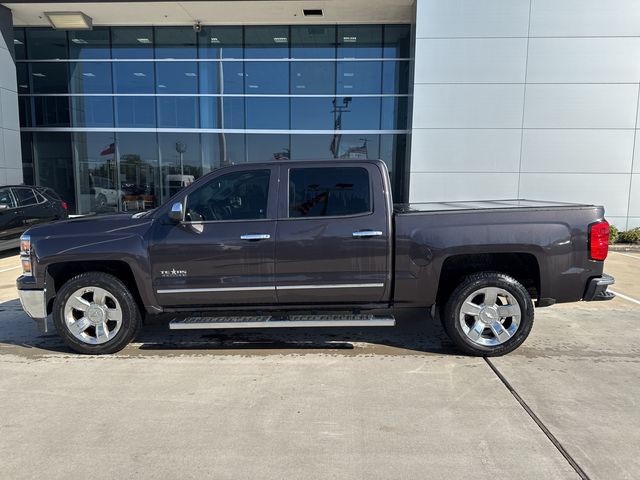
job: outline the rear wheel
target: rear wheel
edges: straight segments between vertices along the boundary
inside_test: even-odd
[[[532,329],[534,318],[534,307],[529,293],[518,281],[504,274],[492,272],[483,272],[468,276],[452,293],[447,301],[442,319],[445,330],[453,342],[466,354],[478,356],[500,356],[512,351],[523,343]]]
[[[135,338],[141,326],[141,315],[135,300],[125,285],[117,278],[112,275],[100,272],[87,272],[74,277],[64,284],[58,293],[54,302],[53,311],[54,323],[59,334],[68,346],[77,352],[85,354],[107,354],[119,351]]]

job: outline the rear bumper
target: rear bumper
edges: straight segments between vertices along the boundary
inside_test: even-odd
[[[585,301],[604,301],[613,299],[616,295],[611,292],[607,291],[608,286],[613,285],[615,281],[614,277],[604,274],[602,276],[591,279],[588,284],[583,299]]]
[[[41,320],[47,318],[46,305],[46,290],[18,290],[20,300],[23,310],[32,318],[36,320]]]

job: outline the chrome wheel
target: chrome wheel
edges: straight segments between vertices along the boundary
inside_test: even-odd
[[[485,287],[475,291],[465,299],[460,309],[459,318],[460,325],[465,335],[474,343],[485,346],[494,346],[502,344],[511,338],[517,332],[521,318],[521,308],[514,296],[506,290],[498,287]]]
[[[115,337],[122,325],[122,309],[115,296],[105,289],[94,286],[88,286],[77,290],[68,298],[64,306],[64,319],[66,327],[73,336],[84,343],[95,345],[105,343]]]

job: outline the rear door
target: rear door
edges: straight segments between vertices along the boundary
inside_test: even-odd
[[[43,195],[28,187],[14,187],[13,190],[18,202],[20,208],[23,221],[26,228],[32,225],[46,222],[55,219],[56,212],[52,205]]]
[[[381,302],[387,299],[390,282],[390,224],[384,195],[385,187],[379,167],[372,163],[345,163],[339,166],[335,164],[307,166],[299,164],[281,168],[279,214],[277,230],[276,271],[276,285],[278,302],[282,304],[315,303],[340,304]]]
[[[22,218],[16,201],[9,187],[0,187],[0,249],[12,248],[18,245],[18,239],[24,230]]]

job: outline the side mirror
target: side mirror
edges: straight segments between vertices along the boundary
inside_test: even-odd
[[[9,209],[9,205],[5,204],[0,204],[0,211],[7,210]]]
[[[182,222],[184,218],[184,215],[182,203],[178,202],[177,202],[173,204],[169,213],[169,217],[173,222],[178,223]]]

